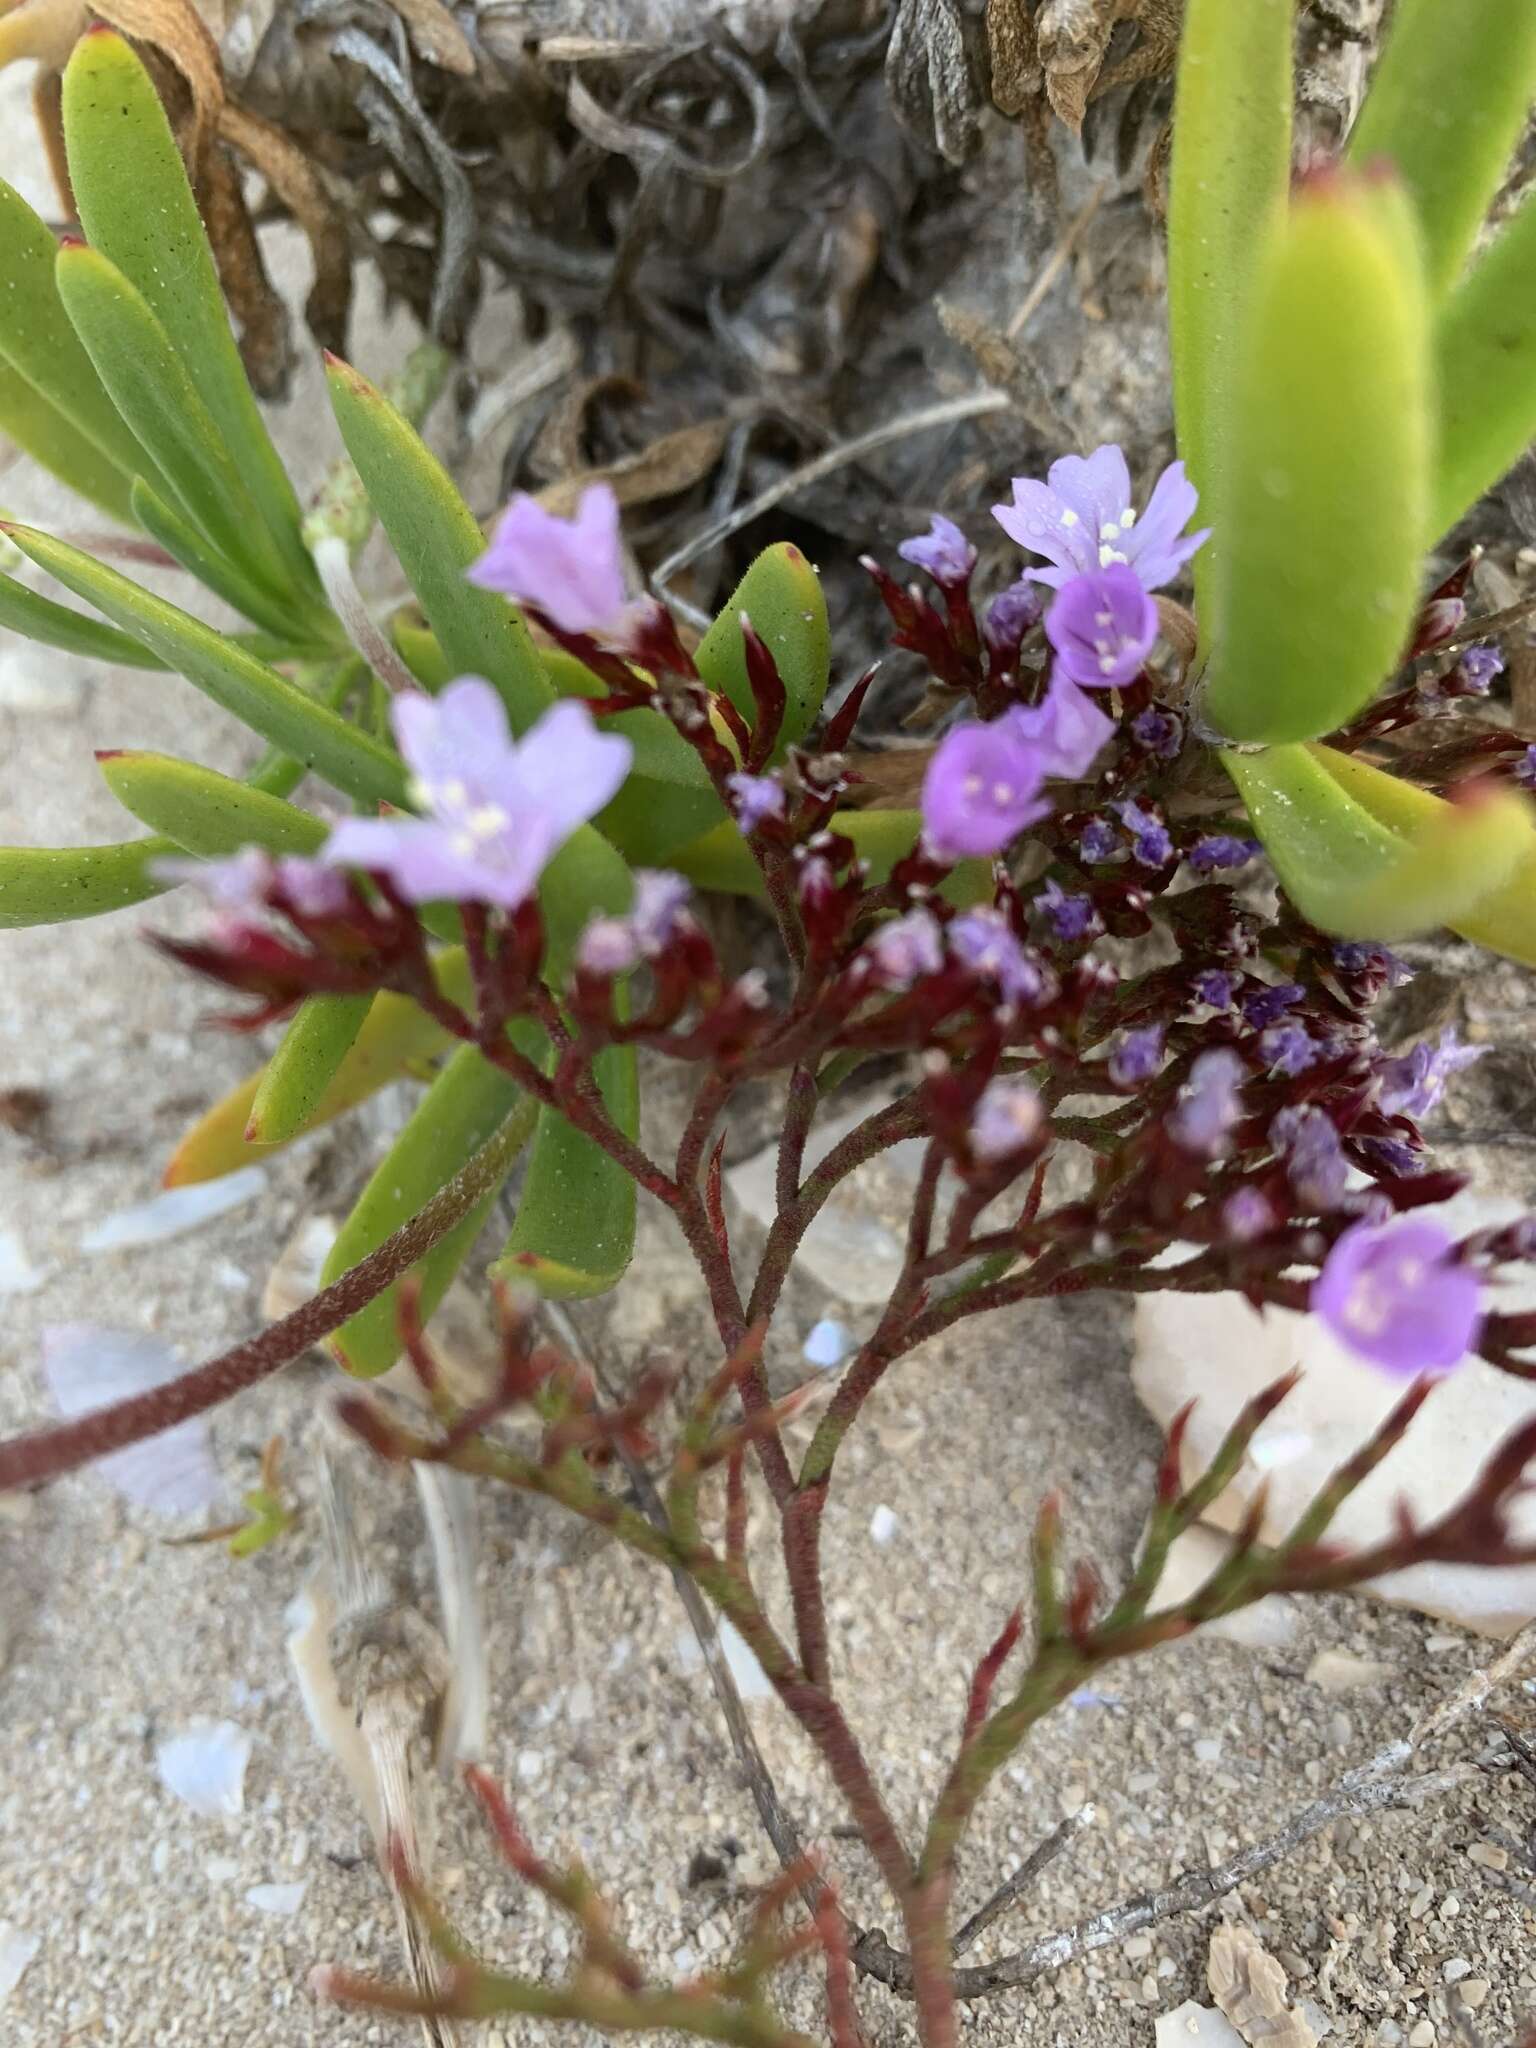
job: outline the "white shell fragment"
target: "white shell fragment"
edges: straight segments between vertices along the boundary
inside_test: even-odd
[[[38,1267],[33,1264],[21,1238],[10,1230],[0,1230],[0,1295],[32,1293],[39,1289],[50,1276],[51,1269]]]
[[[27,1932],[9,1921],[0,1920],[0,2005],[4,2004],[19,1983],[25,1971],[41,1947],[41,1937]]]
[[[195,1812],[207,1818],[236,1817],[244,1811],[244,1777],[252,1748],[252,1736],[231,1721],[196,1726],[159,1744],[154,1755],[161,1783]]]
[[[158,1337],[82,1323],[46,1327],[42,1337],[42,1368],[45,1381],[60,1415],[69,1420],[166,1384],[184,1370],[166,1343]],[[225,1498],[205,1420],[194,1418],[97,1461],[92,1468],[136,1504],[173,1517],[201,1513]]]
[[[104,1218],[81,1236],[80,1249],[91,1255],[160,1243],[191,1231],[258,1197],[268,1184],[263,1168],[251,1166],[210,1181],[168,1190]]]
[[[277,1917],[290,1917],[297,1913],[303,1902],[307,1889],[307,1881],[295,1881],[286,1883],[271,1883],[254,1885],[246,1890],[244,1897],[247,1903],[259,1911]]]

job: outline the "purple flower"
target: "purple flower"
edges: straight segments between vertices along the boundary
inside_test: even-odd
[[[1356,1140],[1358,1150],[1378,1169],[1394,1177],[1401,1177],[1416,1174],[1424,1170],[1426,1162],[1410,1145],[1401,1139],[1381,1136],[1369,1136]]]
[[[1348,1192],[1349,1169],[1336,1128],[1325,1112],[1313,1104],[1282,1108],[1270,1122],[1269,1139],[1276,1152],[1286,1163],[1287,1177],[1299,1201],[1312,1210],[1327,1212],[1339,1207]]]
[[[1113,806],[1126,828],[1132,835],[1132,852],[1138,863],[1150,868],[1163,868],[1173,857],[1173,848],[1170,836],[1161,821],[1134,801],[1126,801]]]
[[[1225,1010],[1231,1007],[1234,995],[1234,978],[1231,973],[1221,970],[1203,970],[1194,977],[1194,990],[1199,1001],[1217,1010]]]
[[[1045,1119],[1036,1091],[1023,1081],[998,1077],[987,1084],[973,1111],[969,1134],[972,1154],[988,1164],[1006,1160],[1037,1141]]]
[[[1156,758],[1171,760],[1179,754],[1183,743],[1183,722],[1175,715],[1154,706],[1143,711],[1132,721],[1130,730],[1137,743]]]
[[[1014,479],[1014,503],[994,506],[993,513],[1009,536],[1027,552],[1046,557],[1052,568],[1026,570],[1028,578],[1058,588],[1072,577],[1123,563],[1133,568],[1146,591],[1170,582],[1208,537],[1209,528],[1191,536],[1183,532],[1195,511],[1199,496],[1186,478],[1182,462],[1172,463],[1159,477],[1145,511],[1139,520],[1132,505],[1130,478],[1124,455],[1116,445],[1102,445],[1087,459],[1069,455],[1052,464],[1046,481]]]
[[[1311,1306],[1335,1336],[1359,1355],[1395,1375],[1410,1377],[1426,1370],[1446,1370],[1456,1365],[1477,1342],[1483,1322],[1478,1275],[1452,1258],[1453,1240],[1439,1222],[1420,1213],[1382,1224],[1359,1222],[1344,1232],[1331,1249],[1311,1290]]]
[[[488,549],[466,573],[470,582],[541,609],[563,632],[613,636],[627,628],[635,608],[628,594],[619,536],[619,505],[611,486],[600,483],[587,486],[570,521],[549,513],[527,493],[514,497],[500,518]]]
[[[765,820],[781,818],[785,812],[786,792],[783,785],[773,775],[755,775],[743,772],[736,772],[727,777],[727,787],[732,798],[737,824],[744,834],[752,834]]]
[[[1450,1076],[1481,1058],[1490,1047],[1462,1045],[1454,1028],[1446,1028],[1435,1046],[1420,1041],[1405,1056],[1383,1060],[1378,1068],[1380,1106],[1387,1115],[1404,1115],[1420,1121],[1440,1103]]]
[[[1258,855],[1261,850],[1259,841],[1227,834],[1213,834],[1201,838],[1188,853],[1189,864],[1200,874],[1242,867]]]
[[[1010,665],[1016,658],[1023,639],[1039,621],[1043,608],[1038,592],[1027,579],[1021,578],[994,598],[987,611],[983,630],[989,648],[1000,661]]]
[[[945,931],[952,956],[976,975],[994,982],[1007,1002],[1029,1003],[1038,999],[1045,989],[1045,979],[1038,966],[1028,957],[1005,917],[994,908],[977,908],[951,920]]]
[[[1304,999],[1306,991],[1300,984],[1283,984],[1264,987],[1245,996],[1241,1005],[1244,1018],[1253,1029],[1261,1029],[1279,1020],[1285,1012]]]
[[[1072,942],[1096,935],[1101,926],[1092,898],[1085,894],[1065,892],[1053,878],[1047,880],[1034,899],[1034,907],[1043,913],[1049,922],[1056,937],[1065,942]]]
[[[1089,865],[1107,863],[1119,853],[1119,839],[1113,826],[1106,819],[1096,818],[1089,821],[1079,839],[1079,851],[1082,858]]]
[[[1220,1047],[1200,1054],[1191,1066],[1190,1073],[1167,1120],[1168,1133],[1181,1148],[1209,1159],[1225,1150],[1227,1135],[1244,1115],[1239,1093],[1249,1074],[1244,1062],[1232,1048]]]
[[[501,699],[488,681],[469,676],[449,684],[436,698],[413,692],[396,696],[390,709],[398,746],[413,774],[413,795],[427,817],[346,820],[333,831],[320,856],[328,863],[384,871],[406,901],[468,900],[514,908],[531,894],[545,866],[561,845],[612,798],[624,780],[633,754],[628,739],[599,731],[581,699],[563,699],[545,712],[520,741],[511,740]]]
[[[1250,1187],[1243,1187],[1234,1191],[1223,1204],[1221,1215],[1223,1234],[1230,1242],[1249,1243],[1265,1235],[1275,1227],[1278,1220],[1270,1203],[1260,1190]]]
[[[676,934],[691,896],[691,886],[685,878],[670,871],[638,869],[633,873],[634,892],[630,910],[622,916],[595,916],[583,930],[577,946],[577,963],[590,974],[610,976],[630,971],[640,960],[658,957]]]
[[[977,560],[977,552],[956,524],[943,515],[934,514],[928,534],[907,539],[898,545],[897,552],[902,559],[924,570],[940,584],[962,584],[970,577]]]
[[[919,908],[882,923],[867,941],[863,952],[883,982],[895,987],[909,986],[921,976],[939,972],[943,965],[943,943],[941,927],[929,911]]]
[[[1347,942],[1334,946],[1332,957],[1335,965],[1346,975],[1379,978],[1387,988],[1394,988],[1413,979],[1413,969],[1384,946],[1373,942]]]
[[[1011,716],[986,724],[968,722],[953,729],[939,744],[928,765],[922,789],[921,808],[927,842],[938,858],[989,857],[998,853],[1026,827],[1048,813],[1050,806],[1037,797],[1044,774],[1040,751],[1018,731]]]
[[[1457,666],[1457,674],[1465,692],[1477,695],[1487,694],[1495,678],[1504,671],[1506,664],[1502,652],[1493,644],[1479,644],[1468,649],[1463,653]]]
[[[1015,707],[1005,714],[1013,729],[1038,750],[1043,776],[1076,780],[1084,776],[1114,730],[1114,723],[1059,666],[1054,669],[1046,694],[1038,705]]]
[[[265,911],[272,892],[280,892],[301,916],[317,919],[339,915],[348,908],[349,893],[345,880],[319,861],[293,855],[275,857],[252,845],[226,858],[206,861],[171,855],[150,863],[153,878],[173,884],[188,883],[202,891],[217,910],[229,917],[252,917]]]
[[[1259,1053],[1270,1074],[1293,1078],[1308,1070],[1323,1056],[1325,1048],[1299,1022],[1284,1022],[1271,1026],[1259,1036]]]
[[[1156,606],[1132,569],[1119,562],[1108,568],[1068,579],[1061,587],[1045,618],[1045,632],[1067,677],[1084,687],[1120,688],[1133,680],[1139,673],[1157,637],[1159,622]]]
[[[1536,789],[1536,742],[1527,746],[1524,753],[1514,769],[1515,780],[1527,789]]]
[[[1125,1032],[1109,1058],[1108,1069],[1111,1079],[1119,1086],[1135,1086],[1152,1079],[1161,1066],[1164,1044],[1164,1028],[1155,1024]]]

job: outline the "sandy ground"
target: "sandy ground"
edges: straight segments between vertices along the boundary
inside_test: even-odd
[[[6,2048],[103,2043],[288,2048],[413,2039],[409,2030],[317,2003],[305,1977],[322,1959],[399,1973],[389,1901],[338,1773],[313,1742],[287,1670],[283,1610],[312,1565],[315,1520],[252,1562],[164,1542],[166,1529],[88,1475],[0,1511],[0,1917],[41,1942],[0,2016]],[[1048,1484],[1067,1492],[1072,1540],[1115,1578],[1130,1559],[1158,1446],[1127,1387],[1127,1318],[1095,1302],[1034,1311],[968,1334],[909,1364],[874,1400],[826,1518],[838,1678],[900,1824],[914,1831],[946,1768],[972,1663],[1024,1587],[1028,1525]],[[0,1424],[40,1418],[39,1332],[73,1318],[162,1333],[191,1361],[250,1331],[275,1252],[305,1217],[345,1199],[383,1139],[378,1127],[317,1140],[272,1168],[262,1198],[191,1236],[136,1252],[86,1257],[78,1242],[91,1221],[152,1193],[172,1141],[197,1106],[243,1071],[250,1048],[199,1028],[207,998],[142,944],[145,911],[0,940],[0,1086],[44,1089],[51,1108],[40,1137],[0,1133],[0,1221],[52,1275],[36,1293],[6,1297],[0,1327]],[[1485,1647],[1447,1626],[1342,1598],[1308,1607],[1289,1643],[1264,1650],[1204,1639],[1106,1674],[1097,1696],[1059,1714],[1001,1778],[962,1857],[959,1894],[969,1910],[1065,1813],[1091,1798],[1099,1820],[974,1955],[984,1958],[1263,1836],[1457,1683]],[[577,1540],[545,1506],[491,1496],[486,1596],[493,1633],[493,1763],[540,1845],[578,1849],[615,1903],[621,1927],[657,1973],[684,1973],[725,1955],[772,1865],[670,1585],[649,1566]],[[1341,2042],[1456,2040],[1451,1981],[1471,1985],[1481,2037],[1506,2041],[1536,2010],[1531,1913],[1505,1889],[1536,1821],[1530,1790],[1491,1771],[1426,1811],[1334,1826],[1225,1907],[1251,1924]],[[90,749],[120,742],[163,747],[228,767],[243,758],[239,734],[183,684],[28,653],[32,708],[0,708],[0,839],[59,844],[120,835]],[[1204,1992],[1210,1913],[1178,1920],[966,2013],[978,2039],[1081,2047],[1151,2041],[1154,2017]],[[561,1973],[565,1932],[495,1864],[461,1798],[445,1793],[438,1883],[466,1938],[506,1966]],[[840,1873],[852,1912],[891,1924],[825,1775],[769,1700],[748,1707],[788,1807]],[[301,1496],[309,1491],[304,1441],[332,1383],[328,1367],[307,1362],[217,1417],[215,1440],[232,1503],[253,1480],[262,1443],[281,1432]],[[239,1817],[200,1819],[161,1785],[155,1745],[203,1717],[235,1721],[254,1743]],[[652,1228],[610,1347],[622,1363],[695,1327],[670,1246]],[[380,1474],[370,1503],[380,1553],[404,1584],[424,1582],[423,1543],[410,1486]],[[1305,1675],[1322,1648],[1382,1665],[1371,1685],[1331,1696]],[[57,498],[18,464],[0,477],[0,499],[25,516],[56,517]],[[310,380],[283,433],[309,469],[324,456]],[[911,2039],[907,2008],[868,1986],[863,2005],[876,2042]],[[840,1303],[803,1281],[791,1296],[792,1342]],[[299,1910],[277,1918],[246,1899],[251,1886],[304,1882]],[[789,2016],[817,2029],[814,1987],[787,1986]],[[1452,1759],[1491,1752],[1485,1723],[1444,1745]],[[489,2048],[540,2034],[512,2022],[481,2033]],[[878,1508],[896,1516],[885,1543],[871,1533]],[[1507,1188],[1522,1154],[1496,1154]]]

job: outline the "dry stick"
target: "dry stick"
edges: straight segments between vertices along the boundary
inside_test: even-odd
[[[1011,341],[1018,337],[1046,296],[1072,254],[1078,241],[1095,216],[1107,192],[1106,186],[1096,188],[1062,235],[1050,257],[1010,320],[1004,334]]]
[[[361,1310],[443,1239],[499,1180],[523,1141],[515,1113],[416,1216],[333,1284],[259,1334],[206,1361],[174,1382],[55,1426],[39,1429],[0,1444],[0,1492],[36,1486],[209,1410],[289,1364]]]
[[[957,1958],[964,1954],[990,1925],[1012,1907],[1024,1892],[1032,1886],[1047,1866],[1063,1852],[1083,1829],[1093,1823],[1096,1810],[1092,1803],[1085,1803],[1063,1821],[1031,1851],[1018,1868],[962,1926],[953,1937],[951,1952]]]

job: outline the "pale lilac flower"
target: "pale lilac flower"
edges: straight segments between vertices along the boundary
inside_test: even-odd
[[[940,584],[962,584],[968,579],[977,561],[977,552],[956,523],[941,514],[934,514],[928,534],[909,538],[898,545],[897,553],[905,561],[924,570]]]
[[[1275,1227],[1278,1220],[1270,1203],[1260,1190],[1250,1187],[1236,1189],[1223,1205],[1221,1213],[1223,1233],[1229,1241],[1240,1244],[1251,1242],[1265,1235]]]
[[[1336,1337],[1362,1357],[1396,1375],[1410,1377],[1427,1370],[1445,1371],[1459,1363],[1478,1341],[1483,1320],[1478,1276],[1452,1258],[1453,1241],[1439,1221],[1417,1213],[1384,1224],[1361,1222],[1348,1228],[1332,1247],[1311,1290],[1311,1306]]]
[[[575,514],[569,521],[550,513],[525,493],[513,498],[501,516],[487,550],[466,573],[471,582],[542,610],[562,632],[611,636],[626,630],[636,609],[628,594],[619,535],[619,503],[610,485],[598,482],[584,489]]]
[[[1038,796],[1044,772],[1039,750],[1017,731],[1011,716],[986,724],[971,722],[956,727],[941,740],[928,765],[922,789],[921,806],[927,843],[939,859],[996,855],[1026,827],[1048,813],[1050,806]]]
[[[737,824],[744,834],[750,834],[767,820],[781,818],[785,812],[786,792],[783,785],[773,776],[736,772],[727,777],[727,787],[731,795]]]
[[[1045,618],[1045,632],[1063,670],[1075,682],[1085,687],[1118,688],[1130,683],[1139,674],[1156,639],[1160,621],[1155,604],[1130,567],[1117,563],[1109,568],[1072,578],[1062,585]]]
[[[988,646],[999,660],[1010,663],[1015,659],[1024,638],[1040,620],[1043,608],[1037,589],[1023,577],[993,599],[986,613],[983,630]]]
[[[426,817],[346,820],[333,831],[321,854],[325,862],[386,872],[406,901],[471,900],[513,909],[529,897],[548,861],[573,832],[606,805],[623,782],[633,756],[630,741],[599,730],[581,699],[556,702],[517,742],[511,738],[502,702],[490,683],[469,676],[451,683],[435,697],[410,692],[393,698],[391,712],[397,742],[413,777],[413,795]]]
[[[1054,670],[1044,698],[1035,706],[1015,706],[1005,715],[1012,728],[1038,750],[1043,776],[1075,780],[1083,778],[1114,730],[1114,723],[1058,665]]]
[[[1536,789],[1536,742],[1527,746],[1524,753],[1514,769],[1515,780],[1522,786],[1528,789]]]
[[[1249,1072],[1241,1058],[1231,1048],[1219,1047],[1198,1055],[1167,1119],[1168,1133],[1181,1148],[1204,1157],[1215,1157],[1225,1149],[1228,1132],[1243,1118],[1244,1108],[1238,1096]]]
[[[974,908],[951,921],[945,930],[951,954],[974,973],[994,982],[1007,1002],[1033,1002],[1044,992],[1045,979],[1037,965],[1028,957],[1004,916],[996,908]]]
[[[149,864],[153,878],[173,884],[187,883],[199,889],[219,911],[230,917],[252,917],[265,911],[270,893],[279,890],[301,916],[316,918],[340,915],[348,906],[349,894],[345,881],[321,862],[296,855],[274,856],[252,845],[226,858],[205,861],[178,856],[163,857]]]
[[[1048,879],[1034,898],[1034,907],[1044,914],[1057,938],[1065,942],[1071,942],[1097,935],[1102,926],[1092,899],[1087,894],[1066,892],[1054,879]]]
[[[1079,851],[1083,860],[1090,865],[1103,864],[1115,858],[1119,851],[1119,840],[1113,826],[1104,818],[1094,818],[1085,826],[1079,841]]]
[[[881,924],[870,937],[864,949],[865,954],[883,982],[894,987],[908,987],[921,976],[939,972],[943,965],[943,942],[941,928],[931,912],[918,908]]]
[[[1153,1078],[1161,1066],[1164,1044],[1164,1029],[1156,1024],[1126,1031],[1109,1057],[1108,1070],[1111,1078],[1117,1085],[1126,1086],[1138,1085]]]
[[[1037,1142],[1045,1119],[1036,1090],[1023,1081],[1003,1077],[990,1081],[979,1098],[972,1115],[969,1135],[972,1154],[981,1161],[993,1164],[1010,1158]]]
[[[1271,1121],[1268,1134],[1271,1145],[1285,1162],[1288,1179],[1299,1200],[1309,1209],[1325,1212],[1338,1208],[1348,1192],[1349,1170],[1336,1127],[1324,1111],[1312,1104],[1282,1108]]]
[[[1173,848],[1170,836],[1161,821],[1134,801],[1126,801],[1113,806],[1125,827],[1132,835],[1132,853],[1138,863],[1153,869],[1166,866],[1173,857]]]
[[[1209,873],[1221,870],[1231,870],[1245,865],[1261,852],[1260,841],[1228,834],[1213,834],[1202,837],[1191,849],[1188,855],[1189,864],[1197,873]]]
[[[629,971],[643,959],[655,959],[668,946],[682,924],[691,896],[691,885],[684,877],[667,870],[636,869],[633,876],[634,892],[630,910],[623,915],[596,916],[587,923],[577,944],[577,963],[590,974],[609,976]]]
[[[1293,1078],[1308,1070],[1323,1056],[1325,1049],[1299,1022],[1283,1022],[1271,1026],[1261,1033],[1258,1043],[1260,1056],[1271,1075]]]
[[[1086,459],[1068,455],[1050,466],[1048,480],[1014,479],[1014,503],[991,508],[1004,529],[1025,551],[1045,557],[1053,566],[1024,572],[1033,580],[1058,588],[1072,577],[1123,563],[1134,569],[1145,590],[1155,590],[1172,580],[1208,537],[1209,528],[1189,536],[1184,531],[1198,504],[1198,493],[1187,480],[1181,461],[1164,469],[1140,518],[1133,508],[1129,472],[1121,449],[1105,444]]]
[[[1449,1077],[1483,1057],[1490,1047],[1462,1045],[1453,1026],[1446,1028],[1435,1046],[1422,1040],[1404,1056],[1387,1059],[1378,1066],[1380,1106],[1387,1115],[1404,1115],[1417,1120],[1424,1118],[1441,1102]]]
[[[1156,758],[1170,760],[1177,757],[1183,745],[1183,722],[1174,714],[1153,706],[1140,713],[1131,723],[1131,732],[1137,743]]]
[[[1456,671],[1464,690],[1469,694],[1486,695],[1496,677],[1503,673],[1506,665],[1502,652],[1494,645],[1485,643],[1471,647],[1461,655]]]
[[[1233,974],[1223,970],[1203,970],[1194,977],[1194,989],[1198,1000],[1219,1011],[1229,1009],[1234,999],[1235,987]]]
[[[1304,999],[1306,991],[1303,986],[1294,983],[1267,986],[1252,992],[1243,998],[1241,1007],[1244,1018],[1251,1027],[1258,1030],[1277,1022],[1285,1012]]]

